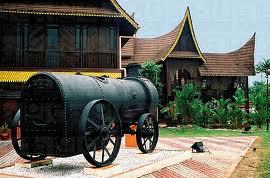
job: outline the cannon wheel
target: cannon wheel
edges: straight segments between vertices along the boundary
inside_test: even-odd
[[[114,161],[118,154],[121,144],[122,134],[122,130],[120,117],[115,107],[109,101],[105,100],[94,100],[86,105],[81,115],[80,122],[80,129],[81,133],[84,152],[82,153],[88,162],[97,167],[101,167],[109,165]]]
[[[159,132],[157,120],[156,120],[155,116],[149,113],[142,115],[139,120],[138,123],[136,134],[137,145],[141,152],[146,153],[150,153],[155,149],[156,145],[157,145]]]
[[[21,130],[20,119],[20,110],[18,110],[16,114],[12,123],[11,134],[12,144],[14,148],[18,155],[24,159],[32,161],[42,160],[46,158],[46,156],[40,155],[34,156],[36,155],[26,155],[22,153],[21,146],[21,134],[19,138],[18,130]]]

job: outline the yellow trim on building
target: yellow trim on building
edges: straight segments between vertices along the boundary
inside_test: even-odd
[[[187,8],[183,21],[180,23],[182,23],[179,28],[179,32],[175,41],[172,46],[166,54],[163,59],[165,60],[169,55],[170,55],[177,44],[182,34],[183,29],[187,20],[188,20],[190,29],[191,29],[191,34],[197,50],[201,59],[205,62],[206,62],[205,58],[201,52],[201,51],[199,47],[198,43],[196,39],[193,26],[189,8]]]
[[[129,23],[130,23],[137,29],[139,29],[140,28],[138,23],[129,15],[125,12],[125,11],[119,4],[116,0],[111,0],[111,1],[115,8],[119,11],[121,15],[129,21]]]
[[[70,13],[54,12],[39,12],[35,11],[21,10],[2,9],[0,9],[0,12],[6,13],[10,13],[27,14],[44,15],[57,15],[61,16],[59,15],[66,16],[86,16],[90,17],[88,16],[101,17],[114,17],[118,18],[123,16],[121,15],[112,13],[110,14],[104,14],[88,13]]]
[[[39,73],[38,71],[0,71],[0,82],[25,82],[33,75]],[[107,76],[111,78],[121,78],[122,76],[122,74],[121,73],[103,72],[81,72],[82,75],[89,76]],[[75,75],[76,72],[51,72],[49,73],[56,74],[62,74],[71,75]]]

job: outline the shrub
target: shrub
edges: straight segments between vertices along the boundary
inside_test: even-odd
[[[176,110],[176,105],[175,101],[170,101],[167,107],[163,107],[160,112],[164,115],[167,122],[167,125],[171,127],[171,126],[175,126],[179,125],[178,114]]]
[[[159,92],[161,92],[162,84],[160,81],[160,77],[159,77],[161,72],[162,66],[163,65],[158,65],[155,61],[151,60],[148,60],[143,63],[140,70],[140,74],[144,77],[148,79],[155,85]]]
[[[181,124],[188,124],[192,123],[194,118],[193,118],[192,114],[194,114],[194,112],[195,108],[191,106],[196,104],[194,100],[198,98],[197,87],[191,83],[186,85],[185,85],[181,91],[180,90],[176,90],[176,96],[175,100],[176,104],[176,110],[179,115],[181,119]],[[199,111],[199,108],[198,109]]]

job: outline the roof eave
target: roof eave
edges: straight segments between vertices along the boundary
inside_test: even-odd
[[[133,26],[136,30],[134,31],[137,31],[140,27],[138,23],[134,20],[135,19],[131,17],[120,5],[117,1],[118,0],[110,0],[113,5],[118,11],[122,16],[123,17],[132,25],[133,25]]]

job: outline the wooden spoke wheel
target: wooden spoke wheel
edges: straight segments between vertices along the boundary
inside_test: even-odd
[[[32,161],[42,160],[46,158],[46,156],[40,155],[30,155],[24,154],[22,153],[21,142],[22,139],[20,131],[21,131],[20,116],[20,110],[18,110],[16,114],[12,123],[11,134],[12,143],[14,148],[18,155],[24,159]]]
[[[142,115],[139,120],[138,123],[136,134],[137,145],[141,152],[146,153],[151,153],[155,148],[157,144],[158,140],[159,133],[158,124],[156,119],[155,116],[149,113]]]
[[[87,105],[84,109],[81,115],[80,122],[80,130],[82,138],[83,147],[84,151],[83,154],[87,161],[93,165],[97,167],[101,167],[109,165],[115,160],[119,151],[121,145],[122,133],[121,122],[120,117],[116,109],[109,101],[105,100],[94,100]]]

